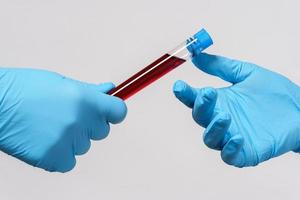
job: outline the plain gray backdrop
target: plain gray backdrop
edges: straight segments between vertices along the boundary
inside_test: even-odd
[[[216,43],[207,52],[253,62],[285,75],[295,82],[300,84],[300,38],[299,13],[300,4],[298,0],[253,0],[249,1],[233,0],[222,1],[212,0],[147,0],[102,0],[0,0],[0,66],[19,67],[31,67],[52,70],[83,81],[98,83],[108,81],[119,83],[203,27],[209,31]],[[190,63],[186,63],[127,101],[128,113],[126,120],[121,124],[112,127],[109,137],[103,141],[93,142],[92,147],[86,155],[78,157],[75,169],[67,174],[50,173],[27,165],[3,153],[0,154],[0,199],[10,200],[14,199],[33,200],[74,199],[105,200],[126,199],[131,200],[170,199],[174,200],[187,199],[242,199],[246,200],[261,199],[299,199],[300,154],[290,153],[262,164],[254,168],[238,169],[227,165],[221,160],[219,152],[208,149],[202,142],[203,129],[194,123],[190,110],[175,99],[172,90],[173,82],[178,79],[186,80],[194,86],[201,87],[208,86],[221,87],[229,85],[215,77],[205,74],[198,70]]]

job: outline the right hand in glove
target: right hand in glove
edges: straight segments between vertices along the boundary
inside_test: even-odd
[[[182,81],[177,81],[174,85],[174,92],[177,98],[188,107],[192,109],[192,115],[194,119],[198,124],[206,129],[203,136],[204,142],[208,147],[216,150],[221,151],[221,158],[228,164],[238,167],[254,166],[262,162],[290,151],[299,151],[300,143],[300,88],[295,84],[285,77],[279,74],[250,63],[230,59],[218,56],[205,54],[200,54],[195,56],[193,60],[194,64],[201,70],[233,84],[228,87],[215,89],[211,87],[201,88],[194,88]]]

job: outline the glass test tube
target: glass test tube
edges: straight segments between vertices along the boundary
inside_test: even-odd
[[[189,59],[194,55],[202,51],[214,43],[208,33],[203,29],[202,29],[192,37],[188,39],[175,48],[171,51],[165,54],[141,70],[119,85],[107,93],[125,100],[152,83],[166,74],[177,67],[182,64]]]

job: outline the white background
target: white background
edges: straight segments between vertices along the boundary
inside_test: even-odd
[[[286,75],[296,83],[300,83],[300,50],[299,1],[295,0],[254,0],[250,1],[232,0],[223,1],[211,0],[150,0],[109,1],[89,0],[0,0],[0,66],[41,68],[55,71],[80,80],[97,83],[106,81],[121,82],[150,62],[172,48],[202,27],[206,28],[213,37],[215,44],[208,52],[253,62]],[[218,152],[210,150],[202,143],[202,129],[192,120],[191,111],[175,99],[172,93],[172,85],[175,80],[182,79],[198,87],[210,86],[221,87],[229,84],[201,72],[188,62],[127,101],[129,111],[125,122],[113,127],[109,136],[105,141],[95,142],[87,154],[78,158],[76,168],[68,174],[51,173],[29,166],[3,153],[0,154],[0,200],[20,199],[24,200],[83,199],[95,200],[104,199],[152,200],[157,199],[242,199],[246,200],[261,199],[299,199],[300,175],[300,154],[290,153],[262,164],[254,168],[237,169],[226,165],[221,159]]]

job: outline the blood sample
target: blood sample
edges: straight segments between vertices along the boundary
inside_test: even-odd
[[[128,99],[130,97],[152,83],[191,58],[196,54],[199,53],[208,47],[213,43],[211,38],[207,32],[203,29],[202,29],[192,37],[188,39],[177,47],[168,53],[162,56],[141,70],[119,85],[107,93],[109,94],[118,97],[124,100]]]
[[[185,62],[186,60],[167,54],[166,54],[161,57],[140,71],[110,91],[109,94],[111,94],[120,98],[124,100],[128,98],[144,88],[170,71]]]

